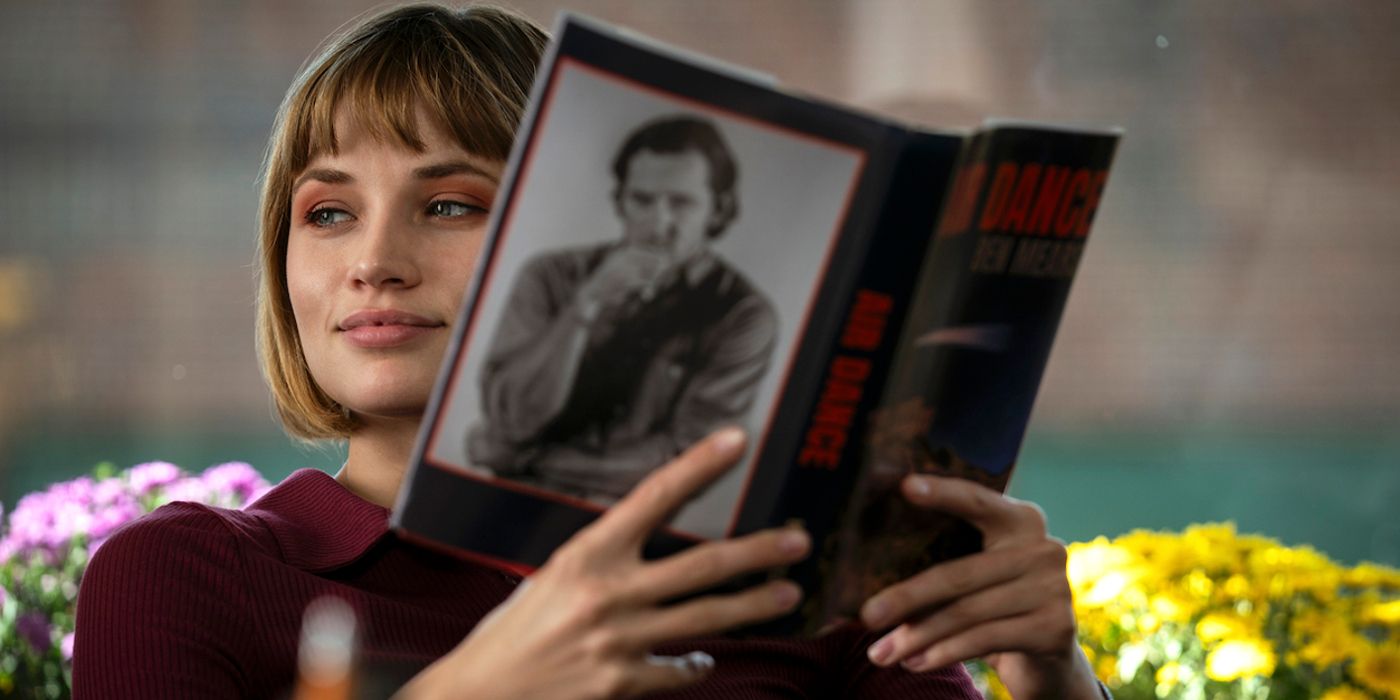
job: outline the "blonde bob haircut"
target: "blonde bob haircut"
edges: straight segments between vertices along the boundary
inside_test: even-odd
[[[341,114],[376,138],[420,151],[424,148],[414,118],[420,107],[469,152],[500,161],[507,157],[548,35],[532,21],[503,9],[484,6],[453,8],[431,5],[408,5],[366,16],[326,41],[299,73],[278,111],[264,163],[259,225],[256,328],[261,367],[272,391],[279,418],[288,434],[303,439],[348,438],[357,426],[353,415],[327,395],[309,374],[289,297],[285,267],[293,182],[318,155],[338,152],[334,116]]]

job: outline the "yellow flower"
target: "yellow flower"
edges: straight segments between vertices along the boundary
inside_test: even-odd
[[[1318,698],[1318,700],[1372,700],[1372,696],[1352,686],[1338,686],[1328,690],[1328,691]]]
[[[1126,573],[1135,558],[1127,550],[1109,542],[1106,538],[1100,537],[1087,544],[1074,544],[1069,546],[1066,575],[1080,602],[1093,605],[1109,601],[1132,580]],[[1104,578],[1112,574],[1113,580],[1104,584]]]
[[[1223,572],[1237,569],[1244,553],[1240,551],[1241,538],[1237,537],[1234,523],[1219,523],[1190,526],[1184,531],[1180,538],[1183,548],[1188,554],[1193,566],[1209,572]]]
[[[1012,696],[1001,680],[998,674],[992,669],[988,667],[985,679],[988,685],[988,691],[986,695],[989,700],[1013,700]]]
[[[1254,596],[1250,579],[1240,574],[1234,574],[1227,579],[1223,587],[1224,592],[1229,596],[1236,599],[1252,599]]]
[[[1116,655],[1110,654],[1104,654],[1098,658],[1094,666],[1095,674],[1098,678],[1106,683],[1110,682],[1115,676],[1117,672],[1117,659]]]
[[[1126,571],[1109,571],[1097,579],[1093,586],[1082,595],[1076,598],[1084,605],[1095,606],[1102,606],[1128,593],[1134,582],[1135,578],[1132,574]]]
[[[1400,697],[1400,644],[1393,643],[1363,651],[1356,660],[1352,668],[1352,675],[1366,686],[1394,697]]]
[[[1355,567],[1343,572],[1343,580],[1347,585],[1359,588],[1383,588],[1400,589],[1400,570],[1370,562],[1364,562]]]
[[[1145,635],[1149,635],[1157,631],[1161,625],[1160,619],[1152,613],[1149,612],[1138,615],[1134,620],[1134,624],[1137,631]]]
[[[1155,678],[1159,690],[1170,691],[1188,675],[1183,666],[1174,660],[1165,664],[1156,671]]]
[[[1312,610],[1301,613],[1293,619],[1290,629],[1291,644],[1297,648],[1296,658],[1320,668],[1344,662],[1356,657],[1369,646],[1364,638],[1356,633],[1347,618],[1319,610]]]
[[[1233,613],[1210,613],[1203,617],[1196,625],[1197,636],[1208,646],[1222,640],[1254,637],[1258,635],[1259,627],[1258,622]]]
[[[1187,575],[1185,582],[1189,593],[1199,599],[1209,599],[1215,587],[1213,579],[1200,570],[1196,570]]]
[[[1123,681],[1123,673],[1151,664],[1159,694],[1176,695],[1205,681],[1276,684],[1280,696],[1323,695],[1324,700],[1400,697],[1400,570],[1369,562],[1346,570],[1309,546],[1288,547],[1268,537],[1238,534],[1232,522],[1191,526],[1181,533],[1134,531],[1111,540],[1101,537],[1089,543],[1070,545],[1066,573],[1072,585],[1080,638],[1095,674],[1105,681]],[[1299,682],[1324,683],[1303,689]],[[1338,685],[1327,688],[1325,678]]]
[[[1149,604],[1153,613],[1164,622],[1187,622],[1200,606],[1198,602],[1171,592],[1159,592],[1151,597]]]
[[[1383,603],[1375,603],[1366,607],[1361,616],[1364,621],[1392,625],[1400,625],[1400,600],[1393,600]]]
[[[1275,668],[1276,658],[1271,648],[1264,642],[1256,640],[1232,639],[1221,644],[1210,652],[1206,660],[1206,675],[1213,680],[1227,682],[1242,678],[1254,676],[1271,676]]]

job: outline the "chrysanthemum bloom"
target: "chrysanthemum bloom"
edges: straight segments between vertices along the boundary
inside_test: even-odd
[[[1352,668],[1352,675],[1364,685],[1393,697],[1400,697],[1400,643],[1389,643],[1363,652],[1356,660]]]
[[[1227,682],[1253,676],[1270,676],[1274,672],[1276,664],[1275,654],[1268,644],[1258,640],[1248,639],[1233,639],[1222,643],[1210,652],[1206,661],[1206,675],[1213,680]]]

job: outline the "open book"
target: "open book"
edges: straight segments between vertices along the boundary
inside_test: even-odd
[[[492,213],[491,227],[392,519],[402,535],[493,563],[532,568],[651,471],[717,427],[741,424],[752,438],[743,463],[691,503],[648,543],[647,555],[661,556],[701,542],[797,521],[814,537],[814,555],[785,573],[806,589],[804,608],[768,632],[814,631],[852,612],[874,591],[934,562],[978,548],[977,532],[952,518],[907,507],[896,487],[906,472],[952,474],[1004,489],[1014,464],[1067,295],[1106,181],[1118,133],[1015,123],[991,123],[972,134],[928,131],[782,90],[767,78],[639,38],[595,21],[564,15],[540,74]]]

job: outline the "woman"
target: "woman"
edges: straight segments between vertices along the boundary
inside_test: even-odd
[[[683,697],[974,697],[975,693],[957,662],[985,654],[1017,697],[1098,698],[1101,692],[1076,644],[1062,546],[1047,537],[1039,510],[962,481],[912,477],[903,485],[910,502],[959,514],[983,529],[987,551],[925,572],[873,597],[861,613],[869,632],[851,625],[816,640],[735,640],[705,636],[780,615],[798,604],[798,588],[781,580],[730,595],[674,600],[736,575],[797,561],[811,548],[805,533],[781,529],[703,545],[661,561],[642,561],[640,543],[675,508],[734,463],[743,448],[742,433],[721,430],[657,471],[526,581],[404,544],[386,529],[387,510],[401,481],[433,381],[475,261],[503,166],[546,36],[530,22],[497,9],[413,6],[370,17],[330,42],[300,75],[281,108],[267,158],[261,216],[259,330],[262,360],[286,429],[298,438],[348,438],[348,461],[337,476],[299,470],[246,511],[232,512],[185,503],[166,506],[108,540],[89,565],[78,607],[74,684],[76,697],[269,697],[286,691],[294,680],[299,624],[307,603],[323,595],[337,595],[356,609],[364,630],[360,652],[369,694],[422,698],[628,697],[661,690]]]

